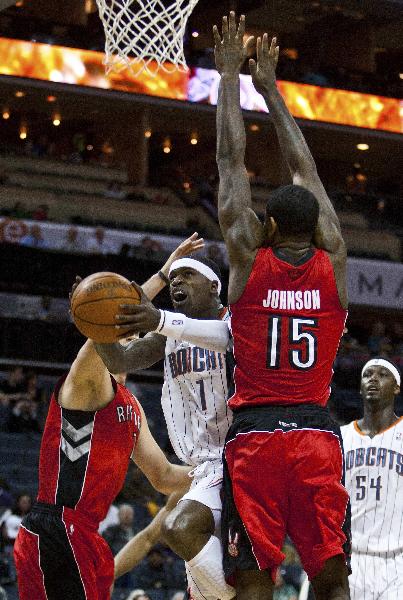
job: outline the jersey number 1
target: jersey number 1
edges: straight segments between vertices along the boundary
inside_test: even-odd
[[[289,363],[293,369],[308,369],[314,366],[317,360],[317,338],[314,331],[318,328],[318,319],[312,318],[305,318],[274,316],[269,317],[268,331],[267,350],[266,367],[270,369],[276,369],[280,368],[282,321],[286,318],[288,329],[288,344],[299,345],[297,349],[289,349],[288,354]]]
[[[205,394],[204,383],[203,379],[201,379],[196,381],[196,384],[200,386],[200,398],[202,411],[206,411],[207,409],[206,399]]]

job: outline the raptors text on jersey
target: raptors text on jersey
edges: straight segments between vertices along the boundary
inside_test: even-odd
[[[115,395],[112,401],[104,408],[94,412],[65,409],[58,404],[58,393],[63,382],[59,381],[51,400],[41,444],[39,471],[39,486],[38,501],[60,505],[75,509],[87,517],[92,523],[97,524],[104,519],[111,504],[123,485],[131,455],[137,440],[140,429],[140,410],[136,400],[129,390],[112,379]]]

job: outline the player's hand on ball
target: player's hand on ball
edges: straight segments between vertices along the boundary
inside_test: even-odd
[[[269,47],[269,41],[268,34],[264,33],[263,38],[258,37],[257,40],[256,50],[257,54],[257,62],[251,58],[249,61],[249,66],[254,86],[259,93],[263,94],[276,84],[276,70],[279,54],[279,46],[277,46],[277,37],[272,38],[271,42]]]
[[[157,327],[159,323],[161,315],[160,311],[153,305],[140,286],[132,282],[133,287],[136,289],[140,296],[141,300],[141,304],[120,304],[120,313],[116,315],[117,329],[122,331],[122,335],[117,336],[124,339],[132,334],[144,333],[154,331]]]
[[[222,24],[222,36],[220,36],[217,25],[213,26],[213,32],[215,44],[215,59],[217,69],[221,75],[238,75],[243,64],[254,41],[254,36],[250,36],[244,44],[243,39],[245,32],[245,16],[241,14],[238,27],[237,26],[235,12],[232,11],[228,17],[223,17]]]

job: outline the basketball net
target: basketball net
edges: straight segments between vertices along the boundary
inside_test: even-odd
[[[177,70],[187,71],[187,67],[183,50],[183,41],[187,20],[199,0],[96,0],[103,25],[106,39],[105,48],[105,58],[106,72],[118,72],[128,67],[135,74],[139,74],[144,70],[155,76],[160,68],[168,73]]]

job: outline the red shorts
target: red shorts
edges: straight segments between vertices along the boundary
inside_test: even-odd
[[[340,429],[330,418],[326,410],[315,406],[293,407],[260,407],[237,411],[227,437],[225,452],[223,516],[224,569],[228,578],[237,570],[254,568],[252,562],[261,570],[269,569],[273,575],[285,557],[281,550],[287,533],[290,536],[300,556],[304,568],[310,579],[315,577],[329,558],[346,552],[349,538],[349,496],[343,484],[344,478],[343,456]]]
[[[114,574],[114,565],[112,553],[106,542],[98,533],[95,527],[89,527],[75,511],[71,509],[38,503],[24,520],[19,531],[14,548],[14,555],[17,572],[19,596],[20,600],[91,600],[109,600]]]

